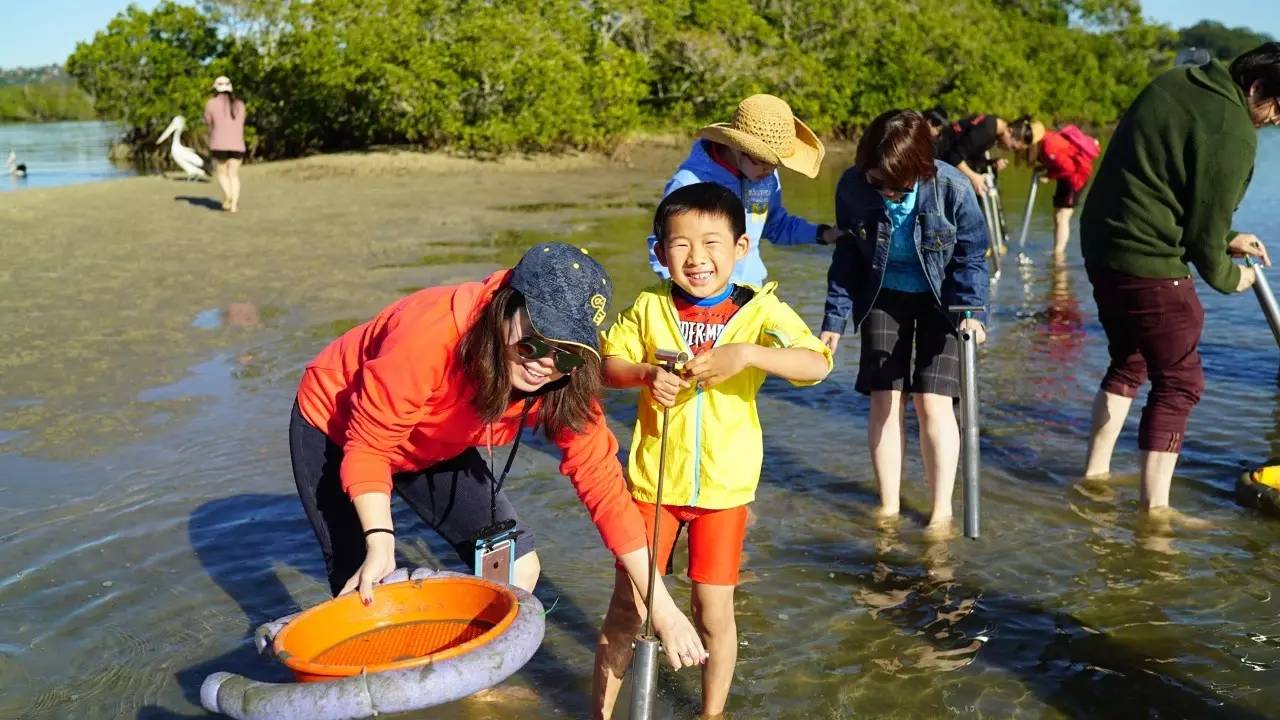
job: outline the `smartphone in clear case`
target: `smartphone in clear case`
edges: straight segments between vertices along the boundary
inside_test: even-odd
[[[519,533],[514,530],[514,522],[510,521],[496,527],[487,529],[475,540],[474,553],[474,572],[475,576],[498,583],[509,585],[513,583],[516,538]]]

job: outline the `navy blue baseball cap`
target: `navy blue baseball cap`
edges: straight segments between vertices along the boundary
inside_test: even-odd
[[[529,319],[535,332],[547,340],[583,347],[600,358],[600,333],[612,295],[612,284],[605,269],[583,249],[563,242],[547,242],[535,246],[526,252],[514,269],[509,285],[523,295]]]

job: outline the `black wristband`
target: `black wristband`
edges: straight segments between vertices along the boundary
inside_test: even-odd
[[[367,539],[371,535],[377,533],[385,533],[389,534],[394,535],[394,530],[385,528],[375,528],[364,531],[364,535]]]

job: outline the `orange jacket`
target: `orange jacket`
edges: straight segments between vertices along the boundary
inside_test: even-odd
[[[510,269],[491,274],[485,281],[423,289],[392,304],[372,319],[337,338],[306,366],[297,397],[302,416],[345,450],[340,469],[342,487],[352,498],[368,492],[391,493],[393,473],[420,470],[454,457],[472,447],[485,447],[491,427],[480,420],[470,402],[473,392],[457,363],[457,348],[461,338],[474,321],[473,315],[509,280]],[[561,432],[553,441],[562,449],[561,473],[569,477],[609,550],[619,555],[645,546],[643,522],[631,499],[617,455],[618,445],[597,403],[595,416],[583,433]],[[516,402],[492,426],[492,444],[505,446],[515,439],[522,403]],[[526,424],[533,425],[542,405],[540,399],[532,405]]]

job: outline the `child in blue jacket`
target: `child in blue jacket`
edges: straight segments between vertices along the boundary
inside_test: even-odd
[[[709,125],[701,130],[687,159],[682,163],[664,189],[664,197],[680,187],[701,182],[713,182],[729,189],[737,195],[746,209],[746,224],[750,245],[746,257],[738,261],[732,275],[732,282],[762,287],[768,273],[759,255],[759,244],[762,237],[776,244],[793,245],[812,243],[829,244],[840,238],[841,232],[827,225],[815,224],[788,213],[782,204],[778,165],[812,178],[818,175],[824,153],[823,144],[805,124],[795,117],[786,101],[771,95],[759,94],[747,98],[738,105],[732,122]],[[647,237],[651,268],[664,279],[670,275],[655,254],[655,236]]]

